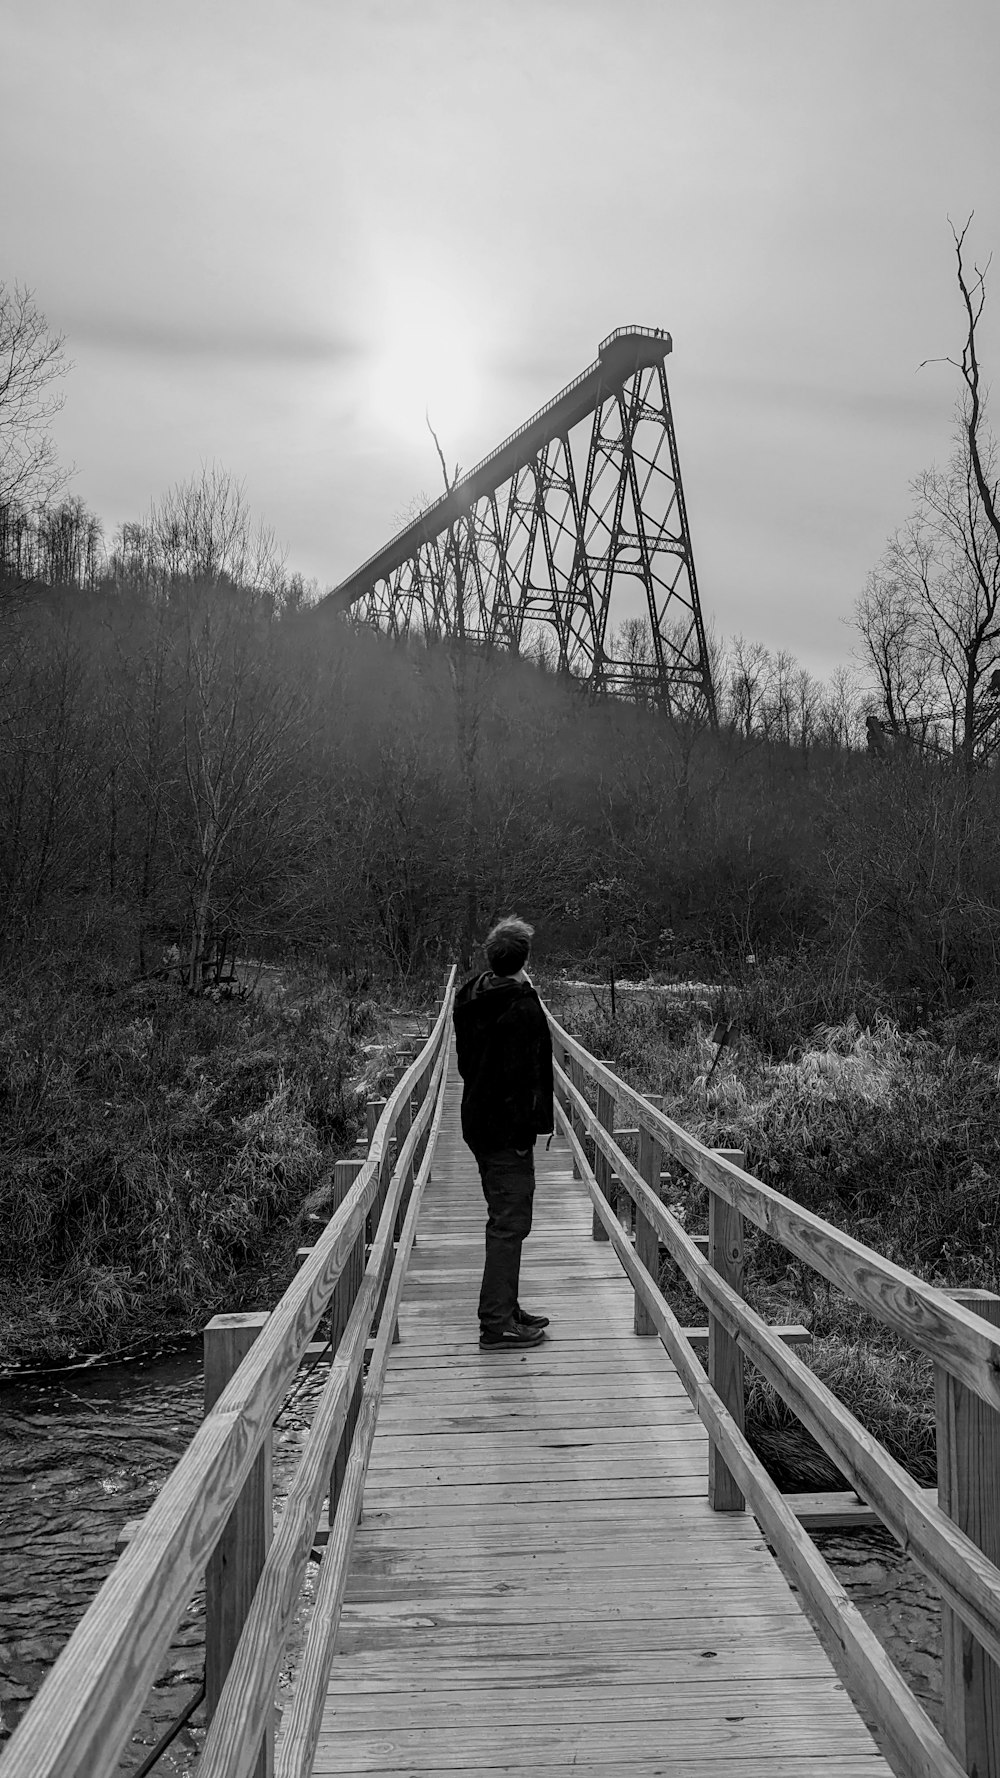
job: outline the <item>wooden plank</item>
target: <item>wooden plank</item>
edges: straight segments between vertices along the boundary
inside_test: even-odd
[[[1000,1415],[938,1366],[935,1372],[939,1506],[994,1563],[1000,1561]],[[978,1778],[1000,1778],[1000,1670],[948,1603],[942,1602],[942,1669],[945,1737],[960,1763]],[[1000,1326],[1000,1296],[979,1290],[963,1294],[962,1302],[995,1326]]]
[[[205,1580],[205,1667],[206,1719],[210,1722],[217,1708],[273,1536],[272,1479],[272,1438],[269,1430],[247,1480],[232,1509],[226,1529],[208,1563]],[[267,1312],[216,1315],[204,1329],[204,1407],[209,1414],[269,1319]],[[266,1723],[253,1769],[253,1778],[271,1778],[274,1768],[274,1717]]]
[[[690,1515],[700,1521],[707,1509],[703,1469],[700,1477],[669,1478],[658,1483],[645,1478],[612,1495],[592,1483],[569,1483],[537,1489],[491,1489],[488,1500],[479,1488],[467,1489],[456,1499],[444,1501],[439,1493],[425,1492],[418,1498],[381,1492],[377,1498],[366,1489],[364,1520],[371,1530],[436,1527],[453,1523],[456,1528],[475,1530],[483,1524],[483,1504],[489,1507],[488,1523],[492,1526],[516,1526],[524,1521],[526,1508],[532,1506],[531,1525],[546,1526],[550,1514],[558,1514],[560,1523],[608,1521],[610,1534],[641,1507],[641,1520],[653,1538],[667,1518],[678,1524]],[[695,1533],[704,1535],[704,1526],[699,1522]],[[745,1521],[752,1536],[752,1521]]]
[[[342,1343],[362,1281],[365,1263],[366,1231],[361,1229],[351,1254],[332,1296],[330,1312],[330,1335],[334,1358]],[[349,1405],[341,1438],[334,1457],[329,1484],[330,1518],[331,1523],[342,1485],[360,1404],[360,1395],[363,1379],[360,1373]],[[345,1201],[361,1170],[362,1162],[342,1159],[334,1164],[334,1207]]]
[[[674,1685],[668,1694],[662,1685],[566,1687],[547,1695],[530,1685],[496,1691],[481,1687],[424,1693],[420,1696],[382,1694],[379,1704],[379,1731],[457,1729],[460,1723],[505,1731],[513,1719],[520,1726],[620,1722],[639,1714],[645,1722],[669,1731],[674,1723],[695,1720],[705,1723],[734,1721],[737,1715],[744,1721],[776,1721],[791,1707],[813,1716],[843,1715],[842,1688],[832,1675],[797,1686],[794,1705],[790,1705],[788,1688],[781,1679],[718,1685]],[[330,1697],[337,1713],[329,1718],[333,1729],[364,1731],[371,1712],[370,1695]]]
[[[714,1562],[700,1552],[686,1561],[679,1549],[666,1549],[644,1562],[636,1551],[630,1565],[621,1558],[602,1564],[591,1550],[591,1560],[581,1564],[566,1560],[560,1553],[549,1559],[519,1551],[516,1564],[491,1565],[489,1580],[484,1578],[482,1564],[447,1565],[447,1573],[396,1561],[390,1574],[359,1571],[352,1575],[345,1597],[350,1604],[410,1603],[424,1611],[446,1611],[450,1601],[492,1608],[495,1595],[502,1587],[504,1610],[515,1611],[519,1605],[541,1619],[560,1618],[576,1606],[594,1616],[615,1615],[639,1607],[656,1610],[667,1593],[673,1601],[686,1592],[701,1593],[707,1583],[720,1603],[732,1596],[742,1597],[770,1574],[771,1557],[766,1545],[742,1550],[737,1574],[730,1551],[728,1561],[717,1547]]]
[[[608,1131],[613,1130],[616,1108],[615,1098],[605,1085],[598,1087],[596,1113],[599,1123]],[[612,1183],[612,1174],[610,1164],[600,1152],[595,1160],[595,1174],[597,1185],[613,1208],[616,1202],[616,1193]],[[596,1241],[605,1241],[607,1237],[601,1220],[595,1212],[592,1218],[592,1238]]]
[[[457,1729],[358,1733],[333,1724],[319,1741],[314,1769],[316,1778],[342,1772],[444,1772],[459,1766],[478,1769],[495,1767],[498,1749],[496,1732],[468,1720]],[[771,1755],[804,1759],[821,1757],[836,1732],[839,1753],[868,1753],[872,1739],[858,1718],[853,1724],[839,1717],[835,1727],[825,1721],[717,1722],[678,1721],[669,1731],[671,1764],[697,1756],[734,1760]],[[654,1725],[620,1722],[562,1726],[558,1729],[510,1722],[503,1736],[504,1763],[513,1763],[520,1756],[531,1760],[531,1770],[541,1772],[551,1765],[619,1760],[619,1771],[635,1755],[648,1754],[655,1731]]]
[[[839,1528],[854,1529],[883,1526],[883,1522],[879,1514],[852,1492],[819,1492],[811,1494],[788,1494],[784,1499],[802,1525],[810,1530]],[[937,1489],[924,1489],[924,1494],[930,1504],[937,1504]]]
[[[659,1277],[659,1244],[656,1232],[640,1205],[635,1206],[635,1250],[638,1261],[652,1277]],[[647,1129],[638,1129],[638,1171],[653,1191],[657,1190],[662,1168],[662,1149],[655,1137]],[[633,1299],[633,1324],[635,1335],[642,1337],[655,1337],[655,1326],[645,1307],[641,1293],[635,1292]],[[658,1107],[662,1105],[662,1096],[654,1095],[649,1100]]]
[[[366,1141],[370,1147],[380,1120],[385,1108],[385,1100],[380,1097],[367,1100],[365,1107],[366,1121]]]
[[[474,1459],[459,1466],[417,1470],[405,1464],[391,1469],[381,1463],[371,1468],[372,1495],[409,1489],[414,1496],[435,1488],[503,1487],[514,1469],[523,1480],[510,1479],[509,1486],[529,1488],[592,1481],[610,1484],[639,1482],[645,1478],[665,1480],[674,1477],[704,1475],[705,1463],[701,1441],[691,1441],[669,1457],[639,1448],[636,1453],[606,1461],[600,1455],[571,1461],[568,1453],[564,1461],[526,1461],[519,1465],[476,1463]]]
[[[612,1424],[546,1425],[535,1423],[519,1425],[514,1421],[473,1424],[468,1421],[438,1429],[426,1423],[416,1430],[402,1428],[397,1432],[382,1431],[375,1443],[375,1457],[379,1467],[427,1468],[453,1456],[461,1460],[487,1464],[509,1452],[511,1461],[519,1463],[534,1453],[546,1456],[568,1450],[587,1451],[603,1455],[607,1446],[631,1456],[637,1446],[653,1452],[669,1449],[681,1439],[704,1443],[704,1430],[693,1411],[680,1422],[660,1413],[643,1419],[637,1409],[616,1408],[611,1416]]]
[[[710,1753],[707,1767],[692,1754],[687,1757],[684,1770],[692,1778],[707,1778],[711,1772],[748,1774],[748,1778],[804,1778],[801,1756],[748,1758],[738,1764],[717,1765]],[[888,1769],[877,1757],[860,1755],[826,1759],[810,1773],[810,1778],[882,1778]],[[569,1764],[546,1764],[546,1778],[582,1778],[622,1778],[623,1768],[619,1761],[592,1763],[582,1766],[575,1757]],[[449,1766],[447,1778],[500,1778],[516,1772],[530,1773],[533,1769],[529,1754],[526,1760],[504,1761],[503,1766],[483,1767]],[[662,1753],[645,1758],[630,1760],[626,1770],[630,1778],[664,1778],[665,1770]],[[358,1778],[364,1767],[347,1768],[339,1765],[333,1768],[343,1778]],[[397,1778],[401,1768],[394,1766],[388,1769]],[[324,1778],[317,1764],[317,1778]]]
[[[740,1432],[745,1426],[743,1355],[738,1344],[715,1315],[710,1315],[707,1365],[709,1380]],[[709,1196],[709,1263],[737,1295],[742,1296],[744,1257],[743,1221],[741,1213],[712,1191]],[[708,1496],[713,1511],[742,1512],[745,1506],[744,1498],[718,1447],[712,1443],[709,1450]],[[737,1151],[729,1151],[730,1158],[737,1159]],[[737,1164],[742,1166],[744,1157],[740,1152]]]
[[[644,1537],[636,1526],[627,1537],[604,1526],[603,1533],[573,1544],[537,1537],[509,1543],[469,1539],[442,1565],[443,1538],[421,1543],[382,1545],[377,1558],[366,1551],[356,1552],[352,1583],[368,1585],[374,1580],[391,1587],[424,1576],[450,1585],[457,1577],[481,1578],[486,1569],[499,1580],[511,1574],[518,1585],[522,1572],[529,1569],[533,1584],[539,1574],[554,1582],[572,1576],[575,1583],[581,1574],[596,1573],[626,1585],[636,1567],[656,1576],[659,1587],[666,1575],[679,1580],[691,1559],[692,1539]],[[734,1547],[724,1540],[696,1540],[698,1570],[718,1564],[733,1565]],[[760,1539],[740,1554],[740,1561],[766,1567],[769,1555],[766,1543]]]
[[[548,1339],[531,1354],[531,1396],[565,1392],[568,1379],[575,1399],[578,1391],[592,1399],[620,1393],[623,1377],[645,1397],[679,1400],[684,1391],[671,1367],[649,1362],[652,1348],[642,1347],[634,1365],[625,1366],[616,1355],[582,1350]],[[396,1373],[384,1399],[383,1414],[393,1414],[409,1401],[413,1413],[434,1405],[418,1390],[433,1387],[433,1402],[495,1400],[498,1404],[524,1402],[525,1393],[509,1373],[494,1368],[476,1352],[450,1362],[430,1358],[416,1359],[404,1348],[405,1368]],[[707,1343],[707,1327],[694,1332]]]
[[[359,1649],[379,1654],[384,1670],[396,1660],[396,1650],[430,1648],[437,1654],[489,1657],[491,1650],[498,1659],[572,1652],[599,1657],[611,1642],[617,1651],[690,1648],[696,1641],[713,1652],[719,1642],[740,1633],[747,1640],[766,1633],[775,1620],[783,1620],[788,1627],[801,1623],[801,1607],[789,1593],[786,1611],[761,1611],[759,1601],[729,1594],[708,1610],[704,1590],[699,1594],[680,1595],[668,1611],[644,1611],[620,1617],[591,1615],[582,1623],[573,1601],[567,1602],[561,1615],[532,1616],[526,1623],[522,1612],[467,1610],[463,1615],[450,1600],[448,1610],[439,1609],[432,1624],[423,1606],[417,1611],[410,1602],[394,1610],[381,1605],[343,1608],[337,1650],[345,1662]]]
[[[744,1620],[736,1620],[727,1635],[715,1639],[710,1656],[695,1637],[681,1646],[652,1651],[635,1648],[619,1651],[612,1642],[598,1655],[571,1651],[531,1657],[531,1690],[593,1688],[605,1682],[616,1688],[652,1686],[665,1691],[678,1684],[730,1687],[748,1681]],[[328,1695],[338,1710],[348,1702],[361,1709],[381,1706],[381,1701],[414,1693],[427,1696],[443,1690],[520,1691],[526,1683],[525,1660],[516,1656],[457,1658],[422,1650],[396,1652],[390,1667],[378,1653],[355,1653],[347,1659],[334,1658]],[[815,1638],[803,1636],[799,1618],[783,1616],[766,1620],[760,1648],[754,1651],[754,1671],[760,1681],[834,1678],[830,1664]]]
[[[454,1520],[463,1532],[455,1547],[457,1561],[462,1553],[494,1549],[537,1548],[542,1544],[573,1548],[594,1541],[621,1548],[634,1538],[644,1538],[654,1550],[660,1541],[694,1539],[699,1547],[711,1548],[718,1545],[738,1551],[744,1539],[752,1545],[763,1537],[751,1518],[739,1519],[740,1535],[725,1531],[724,1521],[710,1516],[704,1495],[673,1494],[645,1501],[641,1512],[614,1498],[599,1497],[591,1501],[553,1504],[548,1512],[526,1515],[515,1504],[491,1513],[486,1521]],[[438,1519],[417,1507],[411,1524],[408,1508],[366,1514],[371,1529],[377,1530],[376,1560],[397,1547],[428,1548],[447,1539],[448,1518]]]

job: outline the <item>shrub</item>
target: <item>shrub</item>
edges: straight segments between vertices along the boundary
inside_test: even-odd
[[[135,1341],[138,1331],[194,1326],[216,1309],[271,1299],[290,1271],[295,1213],[331,1157],[353,1144],[361,1105],[352,1076],[356,1062],[346,1002],[333,987],[291,987],[284,997],[211,1002],[160,983],[138,985],[104,974],[95,994],[96,972],[75,957],[55,962],[47,979],[9,980],[0,1012],[0,1257],[7,1311],[0,1323],[0,1340],[9,1355],[58,1356],[75,1347],[104,1349]]]
[[[646,1007],[628,1005],[614,1024],[596,1008],[569,1010],[566,1019],[588,1049],[607,1056],[622,1075],[643,1092],[664,1091],[670,1115],[711,1146],[743,1148],[748,1170],[896,1262],[934,1283],[997,1290],[1000,1253],[1000,1090],[997,1069],[1000,1010],[993,1000],[941,1020],[936,1029],[905,1030],[889,1010],[874,1010],[867,999],[846,1009],[835,993],[811,988],[809,972],[781,962],[760,969],[751,985],[730,995],[727,1012],[742,1019],[739,1048],[723,1053],[710,1087],[705,1082],[715,1052],[698,1011],[678,1027]],[[816,1337],[807,1357],[819,1376],[920,1480],[933,1480],[934,1426],[929,1366],[924,1358],[753,1226],[746,1226],[747,1299],[771,1322],[804,1320]],[[753,1378],[748,1397],[748,1425],[777,1474],[781,1441],[796,1445],[799,1486],[836,1484],[789,1411],[762,1378]],[[706,1227],[708,1194],[680,1168],[672,1169],[672,1202],[689,1228]],[[661,1284],[684,1320],[705,1315],[667,1262]],[[832,1022],[816,1016],[835,1007],[843,1016]]]

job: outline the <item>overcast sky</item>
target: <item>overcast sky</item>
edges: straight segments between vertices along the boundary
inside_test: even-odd
[[[907,516],[910,478],[949,453],[956,374],[920,361],[961,348],[962,324],[948,221],[976,212],[970,239],[981,259],[999,245],[1000,11],[990,0],[420,0],[0,0],[0,279],[29,284],[73,357],[57,444],[78,469],[72,486],[112,527],[209,461],[226,466],[287,548],[289,564],[333,586],[390,535],[415,496],[439,493],[438,469],[422,418],[426,402],[450,458],[468,467],[593,360],[600,337],[628,321],[668,328],[674,339],[668,371],[705,618],[717,629],[788,647],[820,674],[848,656],[852,605],[889,532]],[[1000,254],[985,345],[992,368],[1000,364]]]

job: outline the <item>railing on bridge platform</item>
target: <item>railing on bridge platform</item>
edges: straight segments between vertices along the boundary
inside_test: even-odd
[[[825,1645],[855,1701],[875,1726],[896,1769],[903,1773],[1000,1778],[1000,1487],[1000,1297],[985,1291],[946,1291],[930,1286],[747,1173],[735,1153],[710,1149],[619,1078],[550,1018],[556,1047],[557,1120],[594,1203],[593,1238],[610,1240],[635,1289],[635,1333],[659,1335],[710,1436],[709,1495],[716,1510],[742,1511],[745,1496],[786,1574],[799,1589]],[[942,1599],[944,1730],[943,1739],[842,1588],[789,1503],[778,1491],[744,1435],[743,1358],[766,1378],[881,1521],[932,1580]],[[921,1488],[741,1296],[745,1219],[782,1245],[932,1360],[934,1366],[939,1488],[936,1496]],[[657,1285],[661,1245],[708,1311],[708,1373]],[[693,1237],[660,1198],[664,1159],[685,1169],[709,1191],[708,1237]],[[615,1209],[619,1192],[632,1202],[635,1226],[634,1246]]]
[[[747,1173],[734,1152],[708,1149],[551,1020],[556,1053],[557,1123],[594,1204],[593,1235],[610,1241],[635,1290],[635,1334],[659,1336],[710,1435],[709,1497],[716,1511],[741,1511],[747,1501],[785,1572],[798,1589],[848,1689],[875,1727],[896,1770],[913,1778],[1000,1778],[1000,1509],[1000,1328],[1000,1297],[932,1288]],[[278,1778],[307,1778],[311,1771],[385,1371],[423,1188],[429,1177],[443,1101],[454,987],[453,973],[432,1033],[369,1128],[368,1159],[341,1165],[342,1200],[271,1316],[219,1316],[206,1333],[206,1419],[57,1662],[0,1763],[1,1778],[112,1778],[184,1607],[206,1576],[206,1674],[210,1723],[199,1778],[265,1778],[275,1770],[273,1699],[283,1654],[328,1491],[330,1522],[298,1678],[277,1749]],[[743,1358],[770,1381],[857,1491],[933,1580],[943,1602],[945,1734],[942,1738],[830,1571],[790,1503],[780,1495],[746,1440],[743,1425]],[[939,1499],[919,1487],[741,1296],[744,1220],[776,1240],[934,1361],[938,1423]],[[269,1439],[274,1421],[324,1316],[329,1315],[333,1358],[282,1516],[272,1528]],[[658,1287],[661,1245],[709,1311],[707,1369]],[[660,1197],[665,1159],[704,1184],[709,1194],[708,1238],[691,1235]],[[634,1244],[615,1207],[624,1193],[634,1214]],[[366,1341],[377,1330],[366,1379],[363,1375]]]
[[[206,1587],[206,1689],[210,1725],[199,1763],[199,1778],[268,1778],[275,1769],[273,1696],[326,1495],[331,1520],[297,1685],[280,1745],[279,1778],[308,1778],[312,1761],[388,1354],[423,1188],[429,1176],[446,1079],[454,971],[432,1033],[391,1091],[362,1163],[346,1163],[345,1195],[271,1315],[218,1316],[206,1331],[206,1418],[74,1633],[0,1761],[3,1778],[112,1778],[180,1617],[204,1578]],[[332,1360],[282,1515],[271,1525],[270,1431],[324,1316],[330,1316]],[[366,1343],[377,1330],[365,1379]]]

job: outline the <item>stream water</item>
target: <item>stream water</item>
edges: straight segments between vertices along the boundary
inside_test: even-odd
[[[10,1734],[117,1557],[116,1540],[125,1521],[143,1515],[192,1437],[203,1414],[200,1341],[175,1356],[0,1385],[0,1719],[4,1739]],[[184,1614],[119,1770],[133,1772],[200,1688],[204,1664],[204,1604],[199,1593]],[[319,1382],[308,1383],[279,1420],[274,1432],[275,1506],[280,1512]],[[157,1778],[191,1772],[204,1731],[186,1727],[155,1767]],[[299,1620],[290,1642],[282,1685],[288,1685],[310,1596],[308,1583]]]

